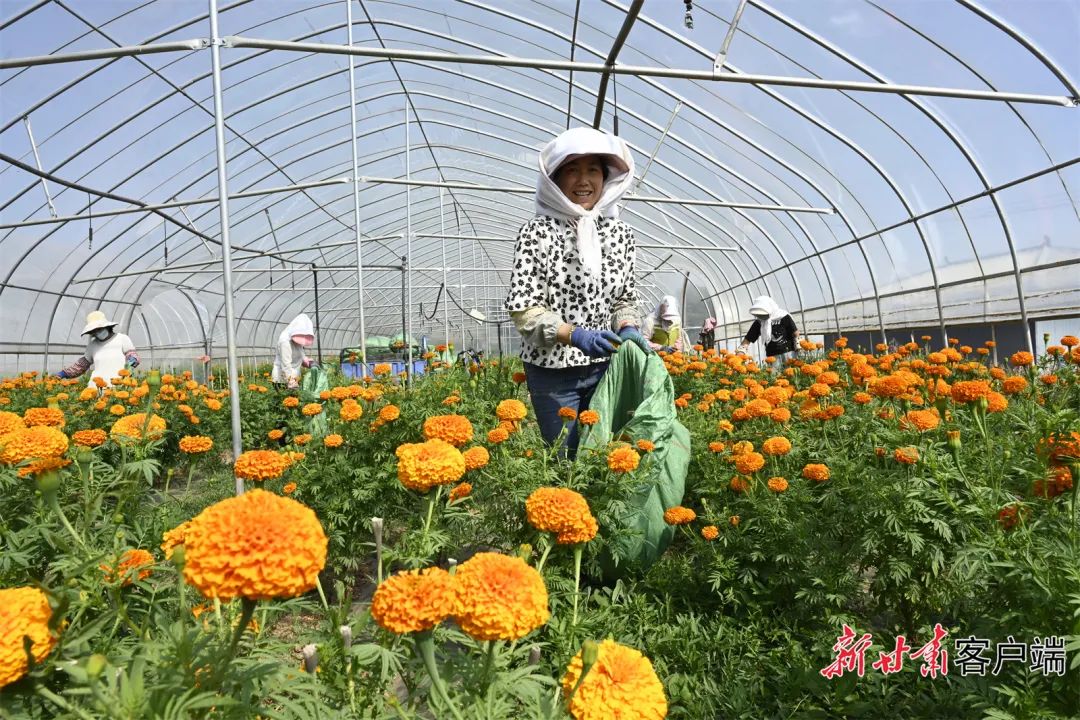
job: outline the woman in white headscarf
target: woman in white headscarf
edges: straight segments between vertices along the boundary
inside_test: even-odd
[[[755,299],[749,311],[756,319],[745,336],[740,348],[745,351],[752,342],[759,341],[764,345],[765,355],[781,361],[797,352],[797,339],[800,334],[791,315],[777,304],[771,297],[762,295]]]
[[[137,367],[141,361],[130,338],[125,334],[116,332],[119,323],[111,321],[102,311],[93,311],[87,317],[87,321],[81,336],[90,336],[85,353],[74,363],[59,372],[57,376],[61,378],[78,378],[92,368],[91,379],[87,387],[95,387],[94,378],[100,378],[107,385],[111,385],[113,380],[119,376],[121,370]]]
[[[298,387],[302,367],[309,368],[314,364],[312,359],[306,356],[305,348],[311,347],[315,340],[314,329],[311,319],[305,314],[300,314],[290,322],[286,329],[280,333],[275,349],[275,358],[271,379],[275,384],[284,385],[291,390]]]
[[[682,321],[676,298],[671,295],[665,295],[652,314],[646,318],[644,325],[644,333],[653,349],[665,349],[669,351],[680,351],[684,350],[682,335]]]
[[[566,130],[541,150],[535,206],[536,216],[522,227],[517,238],[510,289],[505,305],[522,337],[521,355],[530,393],[543,438],[551,445],[563,430],[559,408],[585,409],[619,341],[633,341],[647,353],[651,351],[641,333],[635,284],[635,245],[632,229],[618,218],[618,203],[633,181],[633,159],[625,142],[616,136],[585,127]],[[578,436],[576,424],[567,433],[566,444],[571,456],[576,450]]]

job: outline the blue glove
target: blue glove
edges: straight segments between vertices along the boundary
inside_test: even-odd
[[[134,356],[126,356],[126,365],[131,368],[136,368],[139,364],[139,360]]]
[[[616,351],[616,344],[621,342],[619,337],[609,330],[590,330],[577,327],[571,332],[570,344],[592,358],[602,358],[608,356]]]
[[[57,378],[63,379],[67,379],[69,377],[68,376],[65,371],[61,370],[56,375]]]
[[[646,355],[650,354],[654,351],[650,347],[648,342],[640,332],[637,326],[623,326],[619,331],[618,335],[621,340],[635,343]]]

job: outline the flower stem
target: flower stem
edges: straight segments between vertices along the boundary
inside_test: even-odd
[[[55,492],[49,494],[49,501],[51,509],[57,514],[62,524],[65,528],[72,536],[80,547],[89,553],[89,550],[81,537],[71,524],[60,506]]]
[[[552,545],[546,535],[541,535],[541,542],[545,545],[543,552],[536,569],[539,574],[542,571],[552,547]]]
[[[489,688],[492,681],[492,673],[494,662],[496,644],[496,640],[489,640],[485,661],[483,676],[485,686]]]
[[[329,613],[329,607],[325,593],[321,583],[321,580],[317,574],[316,576],[316,586],[322,603],[325,611]]]
[[[574,544],[575,584],[573,599],[572,627],[576,626],[578,613],[578,607],[580,580],[580,576],[583,548],[583,543]]]
[[[430,631],[420,632],[415,635],[417,649],[431,680],[435,693],[449,708],[456,720],[463,720],[462,715],[450,699],[442,679],[436,662],[434,648],[434,641]]]
[[[224,673],[224,671],[233,658],[240,641],[252,617],[257,604],[257,601],[246,598],[242,598],[241,603],[242,610],[239,623],[233,635],[225,657],[222,663],[221,672]]]

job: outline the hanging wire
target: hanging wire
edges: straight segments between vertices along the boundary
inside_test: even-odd
[[[440,284],[439,291],[436,298],[435,305],[431,315],[429,316],[424,313],[423,307],[423,303],[419,303],[419,313],[422,318],[426,320],[432,320],[436,315],[440,305],[442,293],[445,287],[445,284]]]
[[[88,238],[88,250],[92,252],[93,232],[92,198],[88,192],[87,196],[88,202],[88,223],[89,227]]]
[[[692,13],[693,9],[693,0],[684,0],[686,11],[684,17],[684,26],[689,30],[693,29],[694,25]]]
[[[618,113],[617,90],[618,83],[616,75],[612,75],[613,91],[614,114],[613,123],[613,134],[617,137],[619,134],[619,122]]]
[[[164,263],[167,265],[169,261],[168,258],[168,248],[167,244],[168,236],[168,228],[167,224],[163,220],[162,224],[164,232],[164,240],[163,244],[164,250]]]

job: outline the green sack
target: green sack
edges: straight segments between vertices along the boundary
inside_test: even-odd
[[[625,500],[630,509],[624,517],[627,529],[633,531],[619,536],[614,554],[606,549],[601,558],[605,579],[614,580],[632,571],[645,571],[654,564],[673,539],[674,529],[663,521],[665,509],[682,504],[690,455],[690,433],[677,419],[672,381],[661,359],[654,353],[647,356],[635,343],[625,342],[613,357],[590,402],[590,408],[599,412],[600,422],[584,431],[579,448],[605,451],[607,443],[625,436],[633,441],[644,439],[654,442],[655,450],[639,472],[641,483],[636,493]]]
[[[303,403],[322,403],[321,393],[330,389],[327,373],[320,366],[312,366],[303,376],[300,387],[300,398]],[[316,439],[320,439],[326,434],[327,424],[325,412],[308,418],[308,432]]]

